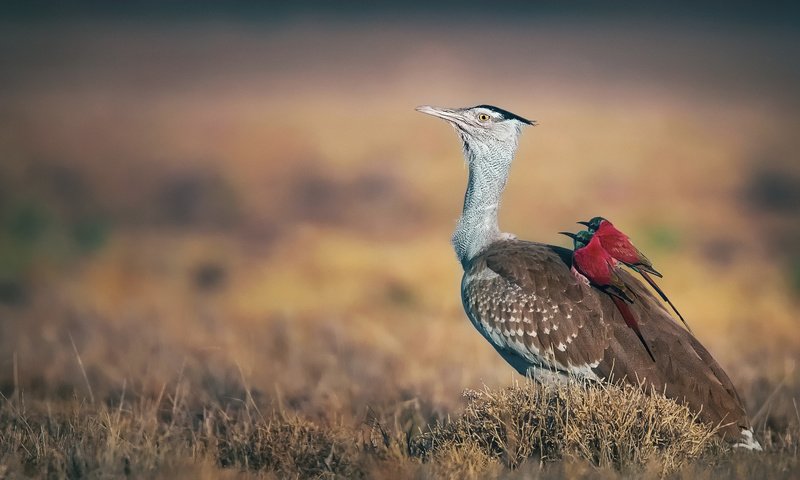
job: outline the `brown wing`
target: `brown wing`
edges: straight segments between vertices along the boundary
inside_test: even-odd
[[[505,241],[496,243],[471,262],[465,273],[462,288],[462,296],[467,313],[475,326],[509,362],[523,374],[531,366],[568,372],[591,374],[590,368],[603,358],[608,342],[608,332],[598,298],[591,287],[577,280],[570,271],[569,260],[570,251],[551,246],[521,241]]]
[[[643,336],[647,338],[656,361],[652,362],[632,335],[609,298],[601,298],[602,308],[611,330],[609,347],[595,371],[601,377],[629,383],[640,382],[688,406],[693,412],[700,412],[700,418],[709,423],[727,425],[722,431],[733,439],[740,439],[740,429],[750,427],[744,407],[730,379],[713,357],[693,335],[674,322],[661,303],[637,280],[624,270],[620,276],[630,290],[634,292],[636,300],[630,307],[638,319]]]

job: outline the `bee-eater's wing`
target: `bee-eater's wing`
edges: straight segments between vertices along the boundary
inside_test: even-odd
[[[661,278],[663,275],[654,268],[652,263],[640,250],[636,249],[636,252],[638,256],[638,262],[635,266],[649,273]]]
[[[609,293],[629,303],[633,303],[636,296],[626,285],[617,272],[617,266],[611,266],[611,282],[607,289]]]

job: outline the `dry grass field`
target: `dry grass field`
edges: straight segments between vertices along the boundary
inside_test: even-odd
[[[799,34],[785,27],[649,23],[645,20],[518,19],[501,27],[470,18],[453,25],[417,20],[136,22],[84,20],[3,24],[0,42],[0,477],[95,478],[603,478],[671,476],[677,478],[796,478],[800,469],[800,373],[800,157]],[[475,331],[464,316],[458,292],[461,271],[447,240],[460,210],[466,173],[456,135],[445,125],[412,110],[422,103],[458,106],[490,102],[542,122],[525,133],[504,200],[500,225],[523,238],[566,245],[556,231],[575,228],[574,221],[601,214],[622,225],[665,275],[663,286],[741,391],[765,453],[733,452],[681,407],[663,399],[618,389],[540,388],[524,383]]]

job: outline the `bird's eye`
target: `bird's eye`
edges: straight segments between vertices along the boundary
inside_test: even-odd
[[[489,115],[485,113],[482,113],[478,115],[478,119],[482,122],[485,122],[489,121],[490,117]]]

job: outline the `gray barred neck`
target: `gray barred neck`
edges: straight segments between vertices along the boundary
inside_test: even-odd
[[[497,218],[502,194],[505,187],[514,150],[477,152],[465,149],[465,153],[468,155],[469,175],[462,214],[452,237],[452,243],[460,263],[466,269],[470,261],[492,243],[507,237],[502,234],[499,228]],[[473,158],[480,153],[490,156],[491,160]]]

